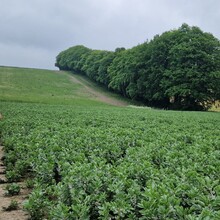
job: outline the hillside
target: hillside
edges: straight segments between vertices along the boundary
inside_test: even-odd
[[[4,155],[1,159],[1,175],[5,178],[0,183],[0,205],[7,207],[9,201],[21,196],[24,200],[23,190],[30,187],[32,191],[24,203],[24,208],[32,219],[135,219],[219,219],[220,177],[219,151],[220,141],[220,120],[219,113],[213,112],[191,112],[158,110],[149,108],[131,108],[112,94],[96,86],[86,78],[66,72],[13,68],[0,68],[0,129],[1,151]],[[6,197],[3,193],[4,185],[12,182],[18,185],[11,185],[10,193],[15,192],[20,194],[12,197]],[[5,214],[1,207],[0,218],[6,219]],[[22,205],[19,199],[18,212],[22,211]],[[22,181],[21,193],[15,190],[20,186]],[[21,215],[20,220],[26,219],[27,215]],[[8,203],[3,204],[6,198]],[[15,219],[7,216],[9,220]]]
[[[4,67],[0,67],[0,100],[3,101],[30,102],[40,103],[57,104],[72,104],[76,105],[91,104],[96,104],[100,105],[102,103],[119,106],[125,106],[129,104],[119,96],[109,92],[96,85],[96,86],[88,79],[84,77],[79,75],[75,75],[67,72],[62,71],[40,70],[36,69]]]

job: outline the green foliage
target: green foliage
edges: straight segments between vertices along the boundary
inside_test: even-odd
[[[6,195],[15,196],[13,195],[18,195],[20,193],[20,189],[21,189],[19,185],[16,183],[11,183],[13,184],[8,184],[6,187],[7,193],[6,191]]]
[[[72,70],[76,72],[79,72],[80,70],[78,67],[78,63],[83,55],[90,52],[90,49],[87,48],[81,45],[77,45],[79,46],[72,47],[68,49],[67,50],[60,53],[56,58],[56,62],[55,66],[59,67],[62,70]]]
[[[160,35],[156,35],[154,39],[127,50],[124,48],[116,48],[115,52],[111,52],[96,50],[91,50],[82,46],[76,46],[61,52],[57,59],[56,66],[62,69],[70,70],[81,73],[86,75],[95,81],[114,91],[132,99],[139,100],[149,105],[164,108],[187,110],[206,110],[210,108],[216,100],[220,100],[220,91],[219,87],[220,81],[220,41],[211,34],[203,32],[197,27],[191,27],[184,23],[179,29],[168,31]],[[73,66],[67,64],[76,62]],[[78,54],[80,49],[80,56]]]
[[[112,62],[115,57],[115,53],[111,52],[107,52],[106,50],[105,54],[101,60],[100,58],[98,72],[98,76],[96,80],[98,82],[105,85],[105,86],[109,86],[108,85],[110,81],[108,73],[108,69]]]
[[[19,181],[21,177],[20,173],[15,170],[10,170],[6,171],[5,177],[6,177],[8,182],[15,182]]]
[[[25,182],[27,188],[31,189],[35,188],[34,187],[35,182],[34,179],[30,178],[28,179],[26,179]]]
[[[175,41],[169,51],[168,59],[170,60],[169,64],[164,73],[162,84],[165,89],[165,93],[170,97],[174,97],[174,103],[176,108],[191,109],[208,109],[218,97],[215,93],[219,90],[216,85],[220,83],[220,60],[219,41],[210,34],[202,32],[199,28],[195,27],[190,28],[189,26],[184,25],[174,33],[173,33]]]
[[[32,192],[30,198],[24,203],[24,207],[29,213],[31,217],[31,219],[36,220],[45,219],[46,216],[48,216],[47,210],[48,212],[48,207],[50,204],[50,203],[46,197],[45,198],[45,193],[42,189],[37,186],[36,187]]]
[[[99,66],[100,68],[102,58],[108,54],[110,52],[105,51],[93,50],[87,57],[87,58],[82,68],[82,71],[90,78],[96,81],[97,81],[99,70]]]
[[[161,111],[142,108],[122,108],[103,106],[81,106],[53,105],[1,102],[1,111],[4,116],[4,120],[0,122],[0,129],[5,148],[7,164],[10,164],[10,158],[15,165],[19,161],[25,161],[35,175],[34,188],[25,206],[33,219],[174,219],[219,219],[220,177],[219,150],[220,138],[219,131],[220,119],[218,113]],[[54,166],[56,162],[61,176],[61,181],[57,185],[54,179]],[[16,159],[11,156],[7,158],[7,152],[14,152]],[[16,167],[18,174],[20,168],[24,170],[21,165]]]
[[[108,72],[110,80],[108,87],[132,99],[137,99],[141,97],[142,96],[141,92],[140,87],[137,82],[140,77],[141,67],[142,69],[143,62],[145,58],[142,56],[145,49],[146,49],[147,43],[140,45],[128,50],[123,50],[119,52],[121,53],[116,53],[117,55],[110,66],[109,67]]]

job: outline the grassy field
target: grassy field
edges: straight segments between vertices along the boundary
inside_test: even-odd
[[[91,95],[85,92],[85,86],[96,89],[94,85],[77,83],[69,79],[69,73],[63,73],[41,70],[2,68],[0,72],[0,79],[1,93],[0,111],[4,118],[0,122],[0,131],[1,139],[5,147],[7,171],[6,176],[11,180],[18,180],[24,177],[32,177],[29,182],[33,181],[34,189],[25,205],[33,219],[159,219],[220,219],[220,118],[218,112],[186,112],[155,110],[147,108],[136,108],[112,106],[98,101]],[[76,78],[84,83],[84,79]],[[95,91],[101,92],[102,88]]]
[[[90,104],[94,105],[96,104],[101,105],[99,101],[97,104],[94,98],[88,93],[86,93],[82,85],[76,82],[70,81],[70,74],[65,72],[52,71],[48,70],[28,69],[22,68],[0,67],[0,100],[3,101],[29,102],[37,103],[58,104],[70,104],[79,105]]]

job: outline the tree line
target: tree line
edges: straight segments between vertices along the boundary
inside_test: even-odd
[[[116,48],[115,51],[93,50],[81,45],[75,46],[61,52],[56,58],[56,66],[61,70],[65,70],[86,75],[93,80],[103,85],[107,88],[123,95],[131,99],[140,101],[149,106],[169,109],[192,110],[208,110],[214,102],[220,99],[220,41],[211,34],[204,32],[199,28],[194,26],[192,27],[184,23],[180,28],[168,31],[160,35],[156,35],[151,41],[142,43],[130,49],[120,48]]]

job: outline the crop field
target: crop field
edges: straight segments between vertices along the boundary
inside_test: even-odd
[[[80,88],[79,84],[69,92],[70,84],[66,73],[53,75],[54,79],[44,83],[54,92],[54,98],[48,98],[48,90],[45,84],[32,91],[31,82],[35,88],[36,79],[30,82],[17,80],[13,82],[8,74],[0,75],[1,86],[11,85],[10,92],[0,93],[0,112],[3,116],[3,120],[0,120],[0,136],[5,152],[7,169],[6,174],[7,178],[14,181],[24,178],[35,186],[24,206],[33,219],[159,219],[220,219],[220,118],[218,112],[189,112],[157,110],[146,108],[119,107],[106,104],[93,100],[86,94],[74,96]],[[60,81],[64,83],[56,94],[54,83]],[[30,85],[30,93],[25,97],[25,82]],[[62,102],[63,98],[65,87],[68,92],[68,99]],[[33,69],[36,78],[41,76],[42,72]],[[26,100],[28,96],[32,96],[34,101]],[[22,90],[19,95],[14,88]],[[50,72],[43,72],[49,77]],[[25,78],[29,78],[27,71]]]

